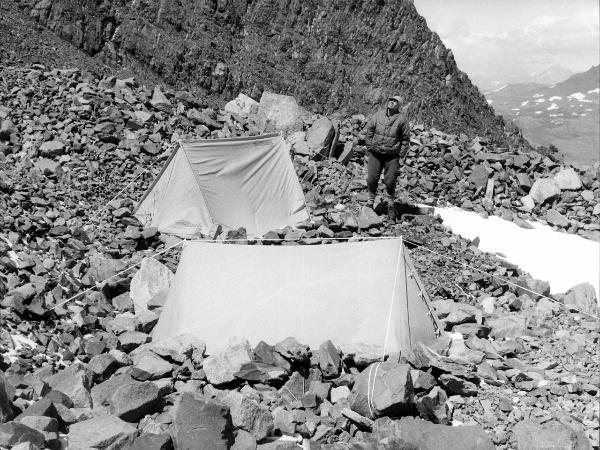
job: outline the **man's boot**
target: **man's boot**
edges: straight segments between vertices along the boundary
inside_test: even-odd
[[[388,210],[388,217],[390,221],[395,222],[397,218],[397,213],[396,206],[395,197],[390,196],[389,195],[387,204]]]

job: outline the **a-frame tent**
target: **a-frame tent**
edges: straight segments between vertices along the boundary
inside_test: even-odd
[[[231,337],[247,338],[253,346],[262,340],[272,345],[290,336],[314,349],[329,338],[337,345],[363,344],[387,354],[410,351],[418,341],[427,342],[435,338],[440,327],[402,239],[336,243],[329,245],[268,246],[262,245],[226,245],[196,241],[186,241],[174,280],[159,320],[153,332],[154,342],[186,333],[196,335],[205,342],[209,353],[222,350]]]
[[[201,139],[180,141],[178,149],[171,155],[158,176],[138,204],[134,214],[146,226],[157,227],[159,231],[189,238],[204,236],[215,225],[222,225],[224,229],[245,227],[249,235],[260,236],[270,230],[296,225],[309,218],[303,193],[289,154],[289,146],[279,134],[209,140]]]

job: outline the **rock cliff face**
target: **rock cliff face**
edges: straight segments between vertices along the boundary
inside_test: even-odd
[[[62,37],[88,52],[120,66],[133,67],[137,73],[151,73],[173,86],[190,89],[208,100],[229,100],[240,91],[256,98],[266,89],[295,96],[302,105],[313,111],[328,113],[341,109],[347,112],[368,112],[392,93],[401,93],[411,103],[409,110],[412,119],[451,132],[463,131],[488,136],[504,142],[504,124],[464,73],[457,68],[453,55],[429,28],[410,0],[101,0],[21,0],[21,4],[30,15]]]

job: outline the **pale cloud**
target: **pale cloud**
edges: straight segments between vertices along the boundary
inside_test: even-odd
[[[446,46],[452,49],[459,67],[470,75],[487,77],[510,75],[514,78],[534,72],[540,72],[553,65],[562,65],[574,71],[582,71],[599,64],[600,42],[598,3],[584,1],[574,2],[569,9],[563,2],[548,3],[547,7],[540,3],[538,8],[533,8],[532,2],[511,2],[510,7],[500,8],[497,3],[492,7],[490,3],[485,7],[479,2],[465,0],[453,4],[455,8],[445,7],[446,3],[434,3],[430,0],[415,0],[418,7],[422,6],[426,18],[432,29],[436,30]]]

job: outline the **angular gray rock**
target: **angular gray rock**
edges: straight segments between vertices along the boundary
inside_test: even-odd
[[[542,424],[529,421],[522,421],[516,424],[513,429],[513,436],[517,450],[544,450],[548,449],[565,450],[586,450],[591,449],[590,443],[586,436],[581,432],[577,432],[556,420],[551,420]]]
[[[58,372],[52,376],[48,378],[47,382],[50,387],[67,395],[73,403],[74,407],[88,408],[92,406],[92,400],[90,392],[94,374],[83,365],[77,363],[72,365],[68,368]]]
[[[581,283],[569,289],[564,297],[564,304],[568,307],[574,307],[585,312],[596,314],[598,311],[598,301],[596,295],[595,288],[590,283],[587,282]]]
[[[546,213],[545,219],[549,224],[554,225],[565,228],[569,226],[569,220],[563,215],[553,208],[550,208]]]
[[[11,419],[13,415],[9,397],[7,390],[6,381],[4,374],[1,370],[0,372],[0,424],[7,422]]]
[[[321,153],[327,156],[334,136],[335,131],[332,122],[326,117],[321,117],[316,120],[313,123],[307,131],[305,139],[309,147],[317,153]]]
[[[21,443],[29,442],[38,447],[43,448],[46,439],[44,433],[41,432],[23,424],[16,422],[8,422],[0,425],[0,448],[10,448]]]
[[[248,341],[243,341],[229,346],[223,351],[210,356],[205,359],[203,365],[203,369],[206,374],[208,380],[211,384],[218,385],[233,381],[235,378],[234,374],[242,369],[242,366],[251,362],[252,354]]]
[[[367,368],[357,377],[349,398],[351,409],[370,419],[384,415],[396,416],[406,412],[410,408],[413,398],[413,387],[409,365],[390,362],[375,363]]]
[[[324,377],[327,378],[335,377],[339,375],[341,367],[341,359],[338,351],[330,340],[329,340],[320,345],[317,353],[319,362],[319,367]]]
[[[451,420],[449,407],[447,403],[446,404],[448,398],[445,392],[440,387],[435,386],[430,392],[423,396],[417,398],[416,402],[416,406],[421,416],[436,423],[443,424],[448,424]]]
[[[195,395],[191,393],[184,393],[176,404],[176,411],[173,423],[174,440],[177,450],[213,449],[217,450],[221,449],[225,450],[230,448],[234,441],[231,417],[226,407],[200,395]]]
[[[69,428],[69,432],[67,436],[69,444],[69,448],[76,449],[86,449],[90,448],[101,449],[119,449],[124,448],[133,443],[137,433],[137,429],[132,425],[114,416],[101,416],[93,417],[93,418],[72,424]]]
[[[133,382],[119,386],[114,392],[111,398],[112,413],[122,419],[128,422],[136,422],[146,415],[154,412],[160,405],[160,400],[159,389],[157,385],[149,380],[144,382]]]
[[[246,431],[252,434],[258,442],[262,440],[272,432],[274,426],[273,417],[268,407],[261,405],[256,401],[241,393],[236,391],[232,391],[220,401],[225,405],[229,407],[233,425]]]

